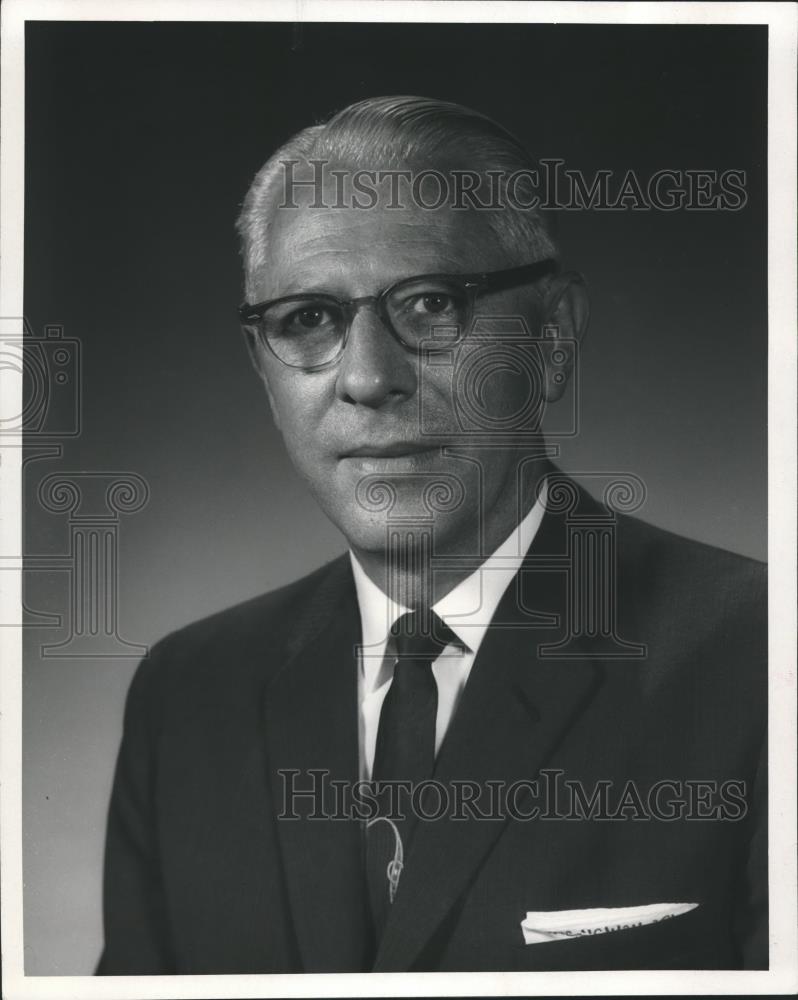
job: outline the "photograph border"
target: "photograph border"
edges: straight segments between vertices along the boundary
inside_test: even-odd
[[[2,7],[2,158],[0,162],[0,318],[23,325],[24,177],[24,33],[26,21],[120,21],[449,22],[623,24],[768,24],[768,348],[769,762],[770,967],[768,971],[676,971],[302,974],[115,977],[69,976],[25,976],[23,963],[22,796],[22,629],[0,628],[1,779],[0,788],[3,996],[9,998],[73,997],[77,998],[323,996],[461,996],[488,995],[789,994],[798,991],[798,878],[796,862],[796,521],[796,110],[795,106],[798,9],[793,3],[485,3],[378,0],[259,0],[220,2],[181,0],[119,0],[111,7],[95,0],[6,0]],[[0,559],[6,572],[0,573],[0,609],[18,615],[22,600],[22,441],[7,435],[0,446]],[[22,373],[0,368],[0,392],[6,411],[21,412]]]

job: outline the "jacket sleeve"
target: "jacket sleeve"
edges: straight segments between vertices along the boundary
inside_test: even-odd
[[[158,656],[154,649],[151,658],[140,663],[129,688],[125,707],[123,737],[117,761],[109,810],[105,850],[103,896],[104,947],[95,975],[169,974],[175,972],[166,902],[160,868],[154,799],[157,770],[156,752],[158,699],[155,678]]]

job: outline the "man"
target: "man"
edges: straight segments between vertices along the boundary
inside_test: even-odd
[[[533,205],[534,164],[516,140],[491,120],[459,106],[415,97],[363,100],[289,141],[256,176],[241,213],[246,295],[242,318],[248,345],[287,449],[321,506],[347,539],[350,552],[304,579],[169,636],[138,669],[129,694],[107,832],[103,974],[767,967],[767,888],[764,792],[766,635],[762,566],[670,534],[619,513],[640,481],[597,477],[605,502],[593,500],[552,465],[540,425],[547,407],[562,400],[589,314],[580,276],[562,269],[550,223]]]

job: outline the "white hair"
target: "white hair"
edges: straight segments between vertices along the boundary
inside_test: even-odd
[[[257,173],[245,197],[236,226],[241,238],[246,298],[253,302],[257,278],[267,263],[268,223],[281,195],[285,161],[307,162],[314,160],[350,164],[355,168],[386,168],[402,165],[424,170],[454,162],[473,171],[497,171],[499,200],[503,207],[484,211],[485,215],[508,266],[559,257],[551,214],[532,209],[513,207],[505,198],[507,177],[523,172],[516,189],[517,202],[529,202],[532,182],[528,172],[537,170],[535,161],[516,138],[491,118],[458,104],[419,97],[399,96],[366,99],[344,108],[324,123],[304,129],[279,148]]]

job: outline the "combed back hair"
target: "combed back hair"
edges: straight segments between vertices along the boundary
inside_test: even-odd
[[[236,226],[241,238],[246,298],[253,303],[258,278],[267,262],[269,224],[272,213],[284,198],[284,161],[323,161],[353,170],[385,170],[399,167],[414,170],[500,171],[495,188],[501,208],[482,210],[503,260],[497,262],[497,268],[559,256],[551,213],[512,207],[506,200],[507,178],[518,171],[535,171],[538,165],[521,143],[509,132],[487,116],[455,103],[410,96],[370,98],[353,104],[334,114],[327,122],[304,129],[279,148],[258,171],[246,195]],[[528,203],[535,192],[529,177],[521,177],[515,188],[516,199]]]

